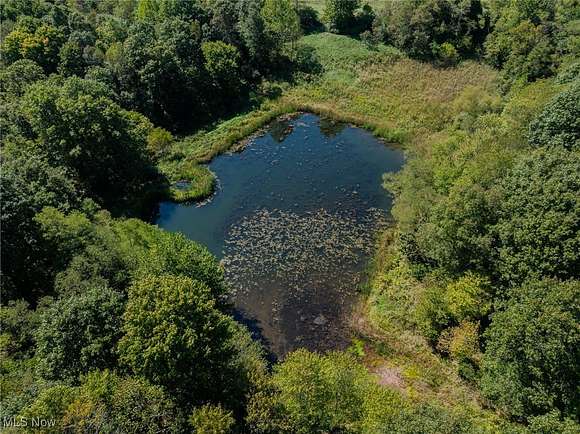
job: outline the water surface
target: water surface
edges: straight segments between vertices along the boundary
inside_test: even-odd
[[[347,318],[361,280],[365,264],[372,252],[374,236],[378,230],[388,224],[392,199],[381,186],[383,173],[399,170],[404,161],[402,151],[386,145],[365,130],[304,114],[294,118],[274,122],[262,136],[253,138],[242,153],[216,157],[209,166],[218,178],[218,190],[210,200],[202,204],[177,204],[166,202],[160,203],[157,224],[168,231],[178,231],[208,247],[225,264],[226,278],[232,289],[232,301],[243,319],[251,323],[274,354],[280,356],[299,347],[320,350],[343,348],[349,343]]]

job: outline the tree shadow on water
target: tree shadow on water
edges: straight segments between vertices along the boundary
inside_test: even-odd
[[[260,343],[263,349],[265,358],[269,365],[275,364],[278,360],[278,356],[271,350],[272,346],[270,341],[264,336],[262,327],[261,327],[258,319],[252,317],[247,313],[237,308],[233,308],[231,313],[234,319],[245,326],[249,331],[253,340]]]

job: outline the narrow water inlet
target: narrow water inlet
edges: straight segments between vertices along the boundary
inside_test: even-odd
[[[211,200],[201,205],[160,202],[157,224],[167,230],[181,232],[190,238],[205,245],[224,263],[227,281],[232,290],[232,301],[242,317],[257,330],[271,351],[279,357],[299,347],[315,350],[339,349],[348,345],[350,339],[345,319],[354,300],[362,277],[362,272],[373,250],[373,241],[377,231],[389,224],[392,203],[389,195],[382,187],[383,173],[399,171],[404,162],[403,152],[382,142],[367,131],[310,114],[303,114],[295,118],[276,121],[268,129],[265,135],[253,139],[242,153],[216,157],[209,167],[218,176],[220,188]]]

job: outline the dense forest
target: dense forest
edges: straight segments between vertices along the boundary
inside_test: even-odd
[[[0,414],[5,432],[384,433],[579,433],[580,429],[580,6],[579,0],[373,0],[368,4],[353,0],[5,0],[1,2],[1,207]],[[214,175],[203,165],[280,115],[300,111],[313,112],[364,127],[405,149],[408,158],[402,172],[384,178],[384,187],[394,196],[393,226],[380,235],[364,287],[352,349],[324,354],[299,349],[272,366],[247,329],[233,319],[222,265],[202,245],[149,224],[152,206],[162,198],[183,202],[209,196],[215,188]],[[33,417],[53,422],[49,427],[14,426]],[[189,189],[174,189],[174,181],[190,180]],[[396,381],[376,381],[381,372],[396,376]]]

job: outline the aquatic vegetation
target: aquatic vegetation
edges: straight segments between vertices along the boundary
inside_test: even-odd
[[[225,254],[223,259],[226,281],[232,289],[235,305],[250,315],[256,312],[260,323],[264,323],[265,338],[273,341],[274,351],[280,355],[299,347],[321,350],[347,347],[349,340],[348,316],[363,278],[362,271],[373,247],[375,233],[389,225],[388,211],[375,208],[370,208],[361,213],[347,210],[333,213],[323,209],[301,214],[286,211],[261,209],[232,226],[226,239]],[[266,300],[272,312],[263,312],[255,307]]]

